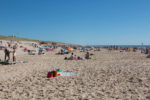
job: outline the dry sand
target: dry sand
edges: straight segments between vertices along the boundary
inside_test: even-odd
[[[58,50],[48,52],[44,55],[27,55],[27,53],[24,53],[22,48],[17,49],[17,60],[22,61],[28,61],[28,63],[18,63],[14,65],[0,65],[0,99],[3,100],[149,100],[150,94],[150,59],[146,58],[145,55],[138,52],[124,52],[120,53],[119,51],[115,51],[109,52],[107,50],[97,51],[90,51],[94,54],[93,58],[97,58],[96,59],[76,61],[64,61],[64,57],[70,55],[54,55]],[[47,79],[47,72],[58,68],[65,70],[72,70],[78,72],[78,76],[74,77],[63,77],[61,76],[54,78]],[[75,54],[82,56],[85,54],[76,50]],[[3,57],[3,51],[0,51],[0,57]],[[33,48],[27,44],[28,48]]]

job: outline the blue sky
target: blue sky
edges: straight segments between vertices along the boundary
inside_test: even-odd
[[[98,45],[123,44],[121,45],[128,44],[141,44],[142,42],[145,44],[150,44],[150,0],[0,0],[0,35],[8,35],[15,34],[20,37],[25,37],[34,39],[54,41],[62,42],[79,44],[86,45]]]

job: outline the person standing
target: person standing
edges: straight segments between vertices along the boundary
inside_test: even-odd
[[[16,49],[13,49],[13,62],[16,62]]]
[[[7,48],[5,48],[4,53],[5,53],[5,61],[9,61],[10,60],[10,51]],[[8,59],[7,58],[8,58]],[[6,60],[7,59],[7,60]]]

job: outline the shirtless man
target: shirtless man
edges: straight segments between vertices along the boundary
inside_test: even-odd
[[[5,55],[5,61],[8,61],[10,60],[10,52],[6,47],[4,51]],[[8,59],[7,58],[8,56]],[[6,59],[7,59],[7,60],[6,60]]]

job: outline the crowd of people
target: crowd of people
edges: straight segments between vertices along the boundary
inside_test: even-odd
[[[71,48],[67,47],[63,48],[61,47],[60,51],[56,54],[60,54],[62,55],[66,54],[70,54],[70,57],[66,57],[63,59],[68,60],[80,60],[87,59],[91,59],[91,57],[90,56],[94,54],[90,54],[89,51],[92,50],[100,51],[100,49],[98,46],[95,50],[95,48],[83,48],[78,50],[82,50],[85,54],[85,56],[83,57],[78,56],[75,54],[74,54],[75,52],[73,51],[78,49],[77,46],[75,49],[70,47]],[[11,54],[12,52],[12,61],[15,62],[16,62],[16,52],[18,45],[17,43],[13,43],[13,41],[9,41],[11,42],[7,42],[7,45],[6,43],[3,49],[4,49],[4,55],[5,53],[4,60],[5,61],[9,62],[10,60]],[[137,48],[125,47],[113,46],[104,47],[110,51],[113,50],[127,51],[131,51],[136,52],[136,50],[138,50]],[[42,46],[41,47],[43,46],[37,44],[32,43],[32,46],[35,48],[39,48],[38,52],[38,56],[39,55],[45,54],[43,49],[38,47]],[[146,56],[150,58],[150,49],[148,48],[144,48],[146,49],[141,49],[141,53],[149,54],[147,55],[149,56]],[[23,51],[28,52],[29,55],[35,55],[35,51],[37,50],[30,50],[26,48],[23,49],[25,50]],[[0,44],[2,47],[3,43],[2,40],[1,42],[0,40]],[[2,48],[0,46],[0,48],[1,50]]]
[[[75,53],[71,53],[70,57],[65,57],[64,60],[78,60],[91,59],[90,54],[89,52],[86,52],[85,57],[81,57],[76,55],[73,54]]]

